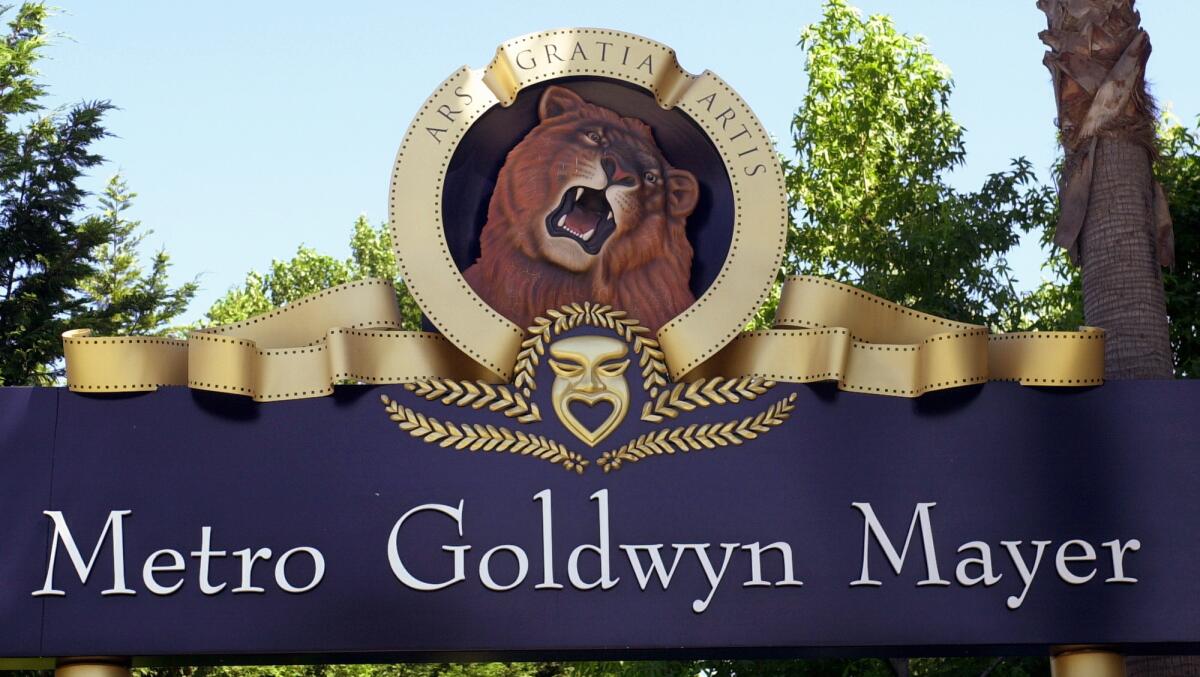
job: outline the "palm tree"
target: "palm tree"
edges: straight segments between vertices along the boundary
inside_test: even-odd
[[[1106,378],[1170,378],[1173,374],[1161,268],[1174,262],[1170,219],[1163,191],[1153,176],[1155,111],[1145,83],[1145,66],[1151,50],[1148,34],[1142,28],[1132,0],[1038,0],[1037,5],[1047,15],[1048,29],[1039,35],[1050,48],[1043,61],[1051,72],[1058,109],[1058,124],[1065,157],[1060,193],[1061,212],[1054,239],[1081,265],[1085,321],[1106,330]]]
[[[1054,239],[1081,265],[1085,320],[1106,330],[1105,375],[1109,379],[1170,378],[1173,374],[1161,266],[1173,264],[1174,250],[1171,223],[1163,190],[1153,176],[1155,111],[1145,83],[1145,66],[1151,51],[1149,36],[1140,26],[1140,15],[1134,9],[1134,0],[1038,0],[1037,5],[1047,16],[1048,29],[1039,35],[1050,48],[1043,61],[1051,72],[1058,111],[1058,124],[1065,157],[1060,193],[1061,212]],[[1128,674],[1143,677],[1174,675],[1200,675],[1200,657],[1131,657],[1127,662]]]

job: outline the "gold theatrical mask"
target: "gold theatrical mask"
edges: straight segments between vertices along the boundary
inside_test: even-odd
[[[628,412],[630,395],[624,374],[630,363],[629,359],[624,359],[628,352],[628,344],[613,337],[589,335],[570,337],[559,340],[548,346],[551,357],[549,363],[556,376],[551,391],[553,407],[564,427],[590,446],[594,446],[617,428]],[[607,419],[594,429],[586,428],[570,410],[571,402],[580,402],[590,407],[600,403],[611,403],[612,410]]]

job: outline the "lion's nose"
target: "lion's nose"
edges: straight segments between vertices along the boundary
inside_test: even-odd
[[[609,185],[618,184],[616,185],[632,186],[636,183],[633,175],[622,168],[616,160],[611,157],[606,157],[601,160],[602,169],[604,169]]]

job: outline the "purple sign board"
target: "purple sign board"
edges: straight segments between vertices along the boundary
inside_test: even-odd
[[[770,400],[795,395],[790,418],[768,434],[745,444],[650,456],[605,474],[595,460],[581,473],[520,454],[443,447],[401,431],[381,403],[380,395],[434,417],[444,410],[399,386],[344,386],[330,397],[271,403],[176,388],[129,396],[82,396],[59,389],[0,388],[0,658],[13,659],[104,654],[136,656],[142,663],[418,659],[431,657],[752,656],[1045,652],[1051,644],[1104,644],[1141,652],[1200,652],[1200,434],[1200,382],[1113,382],[1098,388],[1064,391],[997,383],[905,399],[853,394],[822,386],[777,385]],[[764,404],[745,401],[720,409],[723,419],[750,415]],[[499,412],[471,412],[480,424],[511,425]],[[557,422],[543,424],[549,437],[572,439]],[[631,421],[627,438],[656,428]]]

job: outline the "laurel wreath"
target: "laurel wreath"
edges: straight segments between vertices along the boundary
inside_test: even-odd
[[[529,456],[560,465],[567,470],[582,474],[589,461],[555,441],[540,435],[526,433],[488,424],[456,423],[448,421],[440,421],[404,406],[392,400],[386,395],[381,395],[381,399],[392,421],[396,422],[400,429],[427,443],[436,444],[440,447],[471,451],[502,452]]]
[[[405,384],[405,388],[416,395],[430,401],[438,401],[445,405],[468,406],[477,410],[486,408],[491,411],[499,412],[522,423],[540,422],[541,416],[538,406],[507,386],[489,384],[482,381],[459,381],[448,379],[431,379]]]
[[[548,310],[545,317],[538,317],[527,330],[529,337],[523,341],[515,363],[513,384],[529,396],[536,387],[534,378],[537,367],[545,353],[547,343],[556,335],[582,325],[587,325],[614,331],[633,346],[633,350],[639,355],[638,363],[643,379],[643,387],[653,397],[659,396],[659,389],[667,384],[667,367],[664,354],[657,340],[649,336],[650,330],[634,319],[628,317],[624,311],[614,310],[611,306],[585,302],[564,305],[557,309]]]
[[[582,325],[612,330],[633,346],[643,378],[643,386],[651,398],[642,408],[641,420],[656,424],[700,408],[755,400],[775,386],[776,382],[751,375],[738,378],[713,377],[669,386],[664,352],[647,327],[608,305],[586,302],[566,304],[535,319],[517,355],[512,386],[438,378],[405,384],[406,390],[428,401],[436,401],[446,405],[496,411],[523,424],[542,421],[538,406],[532,400],[536,371],[553,337]],[[553,463],[581,475],[591,462],[553,439],[489,424],[456,423],[427,416],[380,395],[390,419],[411,436],[442,448],[526,455]],[[607,451],[596,461],[606,474],[651,456],[740,445],[784,423],[793,411],[796,396],[794,392],[755,415],[721,423],[699,423],[646,433],[613,450]]]
[[[742,400],[753,400],[769,391],[776,382],[754,376],[745,376],[738,378],[717,377],[676,384],[672,389],[664,390],[653,400],[646,403],[642,409],[641,420],[654,423],[662,422],[666,418],[674,419],[682,413],[693,411],[697,408],[738,402]]]
[[[785,422],[793,411],[796,394],[792,393],[787,397],[776,402],[762,412],[737,420],[720,423],[695,424],[646,433],[614,450],[605,452],[597,462],[605,473],[619,470],[625,462],[634,463],[650,456],[663,455],[740,445],[745,441],[752,440]]]

